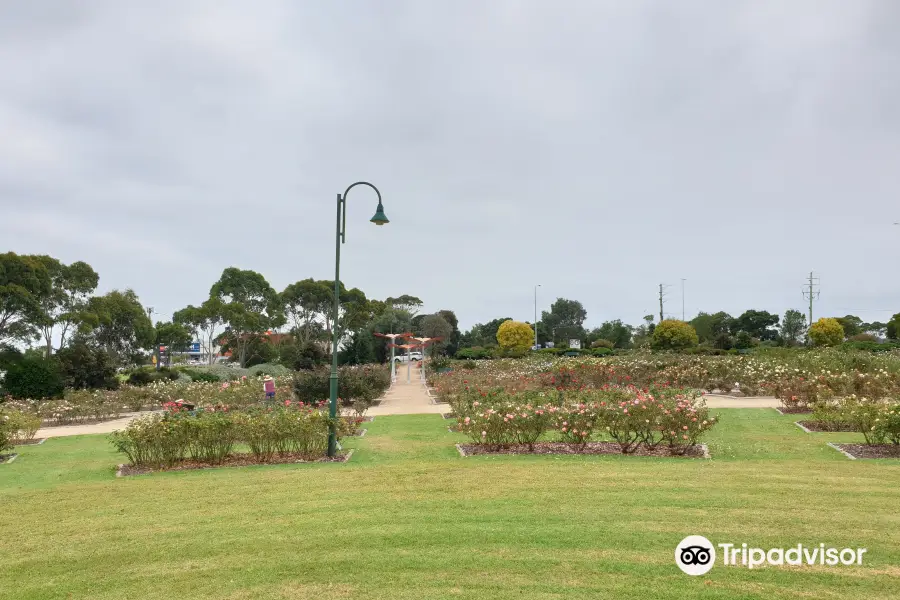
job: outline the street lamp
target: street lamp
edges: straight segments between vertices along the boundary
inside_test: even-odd
[[[332,364],[330,376],[330,398],[329,409],[330,421],[327,453],[329,457],[335,457],[337,448],[336,422],[337,414],[338,376],[339,311],[340,301],[340,254],[341,244],[345,243],[346,225],[346,197],[350,190],[356,186],[363,185],[370,187],[376,192],[378,199],[376,213],[369,221],[379,226],[383,225],[389,222],[384,212],[381,195],[378,189],[369,182],[355,182],[347,188],[343,195],[337,194],[336,243],[334,295],[333,333],[332,346]]]
[[[535,350],[539,349],[538,348],[538,342],[537,319],[537,288],[542,286],[540,284],[536,284],[534,287],[534,342]]]

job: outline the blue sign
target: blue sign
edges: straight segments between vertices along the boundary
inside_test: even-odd
[[[190,345],[189,352],[192,353],[200,353],[200,344],[199,342],[195,342]]]

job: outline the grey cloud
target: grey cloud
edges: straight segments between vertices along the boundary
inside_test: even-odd
[[[0,248],[90,261],[100,271],[102,288],[131,287],[161,314],[201,300],[223,268],[232,265],[261,270],[277,288],[304,277],[332,277],[334,196],[354,180],[369,179],[381,188],[391,225],[377,229],[367,224],[375,198],[364,189],[351,193],[342,267],[343,281],[378,297],[410,292],[424,298],[428,309],[453,308],[464,326],[506,315],[530,320],[534,282],[543,308],[558,295],[583,300],[592,324],[611,317],[636,322],[655,307],[656,284],[673,283],[667,311],[680,315],[679,278],[687,277],[687,311],[758,308],[779,311],[803,305],[798,286],[811,268],[823,277],[819,314],[844,314],[846,306],[873,320],[899,310],[900,282],[888,275],[900,250],[898,191],[900,187],[899,43],[900,8],[893,2],[417,2],[377,2],[55,2],[5,3],[0,16]]]

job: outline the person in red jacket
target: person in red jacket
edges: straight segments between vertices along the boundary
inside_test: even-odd
[[[264,376],[263,384],[266,400],[275,399],[275,385],[274,381],[271,376]]]

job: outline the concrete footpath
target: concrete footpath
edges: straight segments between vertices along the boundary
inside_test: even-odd
[[[449,412],[449,406],[445,404],[434,404],[426,389],[421,377],[419,364],[415,363],[407,375],[408,366],[404,365],[397,368],[397,379],[378,405],[369,409],[367,415],[373,416],[386,415],[417,414],[437,414]],[[407,376],[410,378],[407,384]]]
[[[781,402],[777,398],[760,396],[761,397],[737,397],[725,396],[714,394],[706,394],[704,397],[707,406],[711,408],[773,408],[781,406]]]
[[[35,437],[40,438],[60,437],[67,436],[104,433],[110,433],[115,430],[120,429],[124,429],[130,421],[140,416],[150,414],[149,410],[144,412],[128,413],[116,419],[97,423],[60,426],[44,427],[38,430]]]

